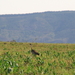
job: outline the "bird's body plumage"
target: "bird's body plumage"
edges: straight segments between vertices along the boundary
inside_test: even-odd
[[[32,49],[31,50],[32,54],[37,55],[39,55],[39,53]]]

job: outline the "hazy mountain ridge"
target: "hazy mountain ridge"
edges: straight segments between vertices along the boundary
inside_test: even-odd
[[[52,43],[75,43],[75,32],[74,34],[75,30],[75,11],[63,11],[61,12],[45,12],[41,13],[25,14],[9,15],[0,15],[0,40],[3,41],[9,41],[14,39],[15,40],[19,42],[37,42]]]

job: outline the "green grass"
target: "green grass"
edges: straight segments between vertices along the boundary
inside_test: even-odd
[[[31,53],[31,48],[30,43],[25,43],[9,42],[0,42],[0,75],[75,75],[75,44],[56,44],[40,43],[32,43],[32,48],[41,54],[38,56],[37,54],[36,56]]]

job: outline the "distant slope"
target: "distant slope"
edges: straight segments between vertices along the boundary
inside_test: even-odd
[[[0,15],[0,41],[5,41],[16,40],[18,42],[37,42],[52,43],[75,43],[75,11],[63,11],[59,12],[45,12],[41,13],[25,14],[9,15]]]

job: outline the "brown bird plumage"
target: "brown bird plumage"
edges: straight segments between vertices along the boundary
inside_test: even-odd
[[[32,54],[37,55],[39,55],[39,53],[32,49],[31,50]]]

